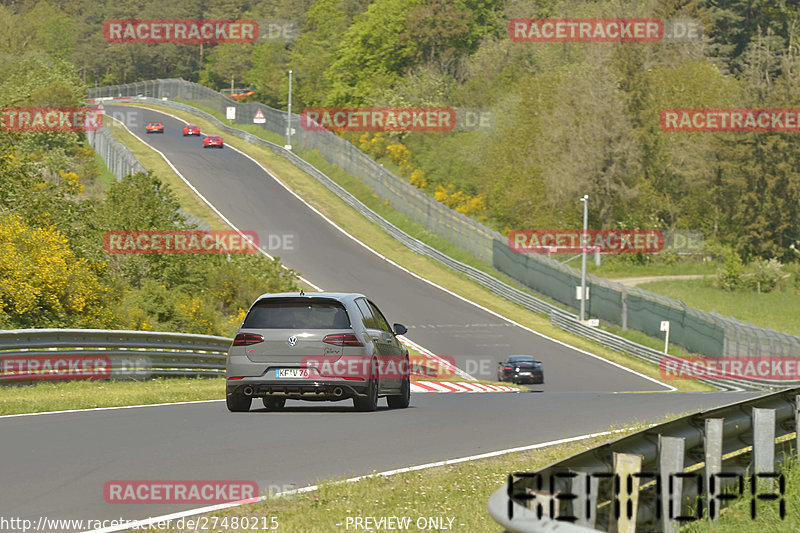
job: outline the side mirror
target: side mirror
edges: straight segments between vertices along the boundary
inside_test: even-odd
[[[404,325],[397,323],[393,324],[395,335],[404,335],[409,330]]]

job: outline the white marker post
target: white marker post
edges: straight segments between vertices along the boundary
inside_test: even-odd
[[[232,125],[232,122],[235,120],[236,116],[236,107],[234,106],[227,106],[226,109],[226,117],[229,122],[229,125]]]
[[[669,336],[670,326],[670,322],[668,321],[661,321],[661,323],[660,330],[666,332],[665,339],[665,343],[664,354],[668,353]]]

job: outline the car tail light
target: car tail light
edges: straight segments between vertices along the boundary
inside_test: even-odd
[[[512,370],[512,366],[507,365],[503,367],[505,368],[503,369],[508,370]]]
[[[332,335],[327,335],[323,338],[323,342],[339,346],[348,346],[359,347],[363,345],[357,337],[353,334],[330,334]]]
[[[259,343],[264,341],[264,337],[260,334],[246,333],[238,333],[233,342],[233,346],[247,346]]]

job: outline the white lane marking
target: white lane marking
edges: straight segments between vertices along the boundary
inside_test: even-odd
[[[537,449],[555,445],[568,443],[625,431],[624,429],[612,430],[570,437],[542,443],[507,449],[475,455],[429,463],[355,477],[333,483],[338,484],[348,483],[376,477],[388,477],[398,474],[457,464],[470,461],[500,456],[513,453]],[[132,529],[139,529],[149,527],[161,521],[173,520],[263,501],[272,498],[282,497],[316,491],[320,487],[316,485],[286,491],[241,502],[233,502],[197,508],[189,510],[127,523],[123,525],[109,527],[87,531],[83,533],[110,533]]]
[[[28,416],[33,416],[68,413],[83,412],[102,411],[151,407],[159,407],[176,405],[197,404],[216,402],[221,402],[225,400],[221,399],[216,399],[214,400],[203,400],[179,402],[132,405],[77,409],[28,413],[13,414],[7,415],[0,415],[0,419]]]
[[[582,349],[578,348],[534,330],[464,297],[407,269],[376,251],[350,234],[306,201],[293,191],[264,166],[249,155],[230,145],[228,146],[240,153],[252,161],[273,179],[282,186],[291,194],[343,234],[364,248],[390,264],[416,278],[488,313],[536,335],[574,351],[588,356],[657,384],[671,391],[676,391],[677,388],[619,364]],[[161,112],[166,115],[177,118],[167,112]]]

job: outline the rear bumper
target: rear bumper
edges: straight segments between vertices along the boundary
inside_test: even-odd
[[[524,383],[533,384],[543,384],[544,382],[543,375],[533,376],[520,376],[518,375],[511,378],[516,383],[520,384]]]
[[[228,380],[226,384],[226,392],[228,396],[237,393],[250,397],[266,397],[320,401],[335,401],[357,397],[365,397],[368,385],[367,381],[355,381],[334,379],[317,380],[311,379],[289,380],[283,379],[271,379],[262,377],[247,377],[237,380]]]

